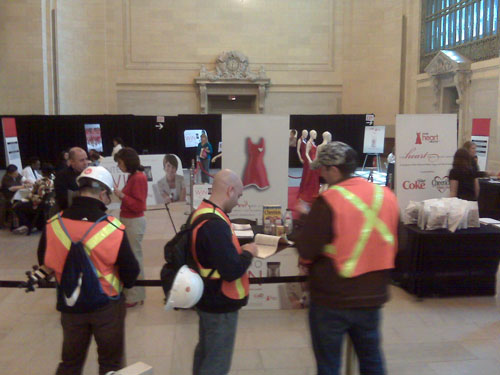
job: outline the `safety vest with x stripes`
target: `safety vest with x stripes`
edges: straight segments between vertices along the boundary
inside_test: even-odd
[[[397,230],[399,218],[399,209],[395,195],[388,189],[359,178],[352,178],[332,186],[322,194],[322,198],[326,201],[333,213],[333,242],[324,247],[322,254],[331,258],[339,275],[348,278],[374,271],[394,268],[394,260],[397,250]]]
[[[119,250],[123,237],[125,226],[117,219],[109,215],[106,219],[101,221],[86,235],[83,242],[84,248],[96,269],[98,278],[101,284],[103,290],[108,296],[113,297],[121,293],[123,286],[119,278],[118,269],[115,265]],[[47,222],[46,231],[46,251],[44,260],[44,264],[53,270],[55,274],[56,280],[60,283],[64,267],[71,245],[71,241],[62,228],[56,215]],[[65,218],[61,218],[69,234],[74,241],[80,240],[91,227],[94,223],[89,221],[77,220]]]
[[[221,287],[222,293],[227,297],[231,299],[238,300],[245,298],[249,293],[249,281],[248,274],[245,272],[241,277],[231,282],[222,280]],[[205,201],[203,201],[191,217],[191,223],[193,223],[198,216],[208,213],[213,213],[217,215],[227,223],[232,233],[232,242],[238,253],[241,254],[242,250],[238,240],[232,228],[230,220],[224,212],[218,208]],[[196,240],[198,231],[202,225],[206,223],[206,219],[193,228],[191,246],[191,252],[200,272],[200,275],[205,278],[216,279],[222,278],[217,270],[208,269],[203,267],[199,262],[196,250]]]

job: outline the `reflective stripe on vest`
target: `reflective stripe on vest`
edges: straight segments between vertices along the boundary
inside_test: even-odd
[[[248,275],[245,273],[242,277],[230,282],[222,280],[222,290],[225,295],[231,298],[236,299],[241,299],[245,298],[248,294],[249,290]],[[203,214],[212,213],[216,214],[224,220],[230,227],[233,238],[233,245],[234,243],[235,234],[230,221],[227,217],[217,210],[212,207],[208,207],[204,208],[201,208],[194,212],[191,219],[190,223],[193,223],[197,217]],[[207,278],[212,271],[212,269],[206,269],[197,261],[200,273],[201,276]],[[215,270],[210,277],[210,279],[220,279],[221,277],[218,271]],[[233,286],[236,291],[236,298],[227,295]],[[203,221],[199,226],[203,225],[207,221]],[[195,243],[193,243],[193,250],[195,246]],[[245,279],[245,282],[242,280]]]
[[[89,239],[84,241],[83,246],[89,257],[91,256],[92,250],[96,248],[99,244],[111,235],[116,230],[123,225],[117,218],[114,218]],[[72,243],[70,238],[66,234],[61,226],[57,216],[51,220],[49,224],[57,238],[61,243],[65,249],[69,251]],[[118,277],[112,272],[105,275],[96,267],[94,267],[97,273],[98,278],[102,278],[106,280],[118,294],[123,290],[122,285]]]
[[[343,268],[338,272],[345,277],[351,277],[364,250],[368,240],[373,231],[376,229],[385,241],[392,245],[394,244],[394,236],[384,222],[378,217],[384,198],[384,190],[379,186],[374,184],[374,196],[372,205],[370,207],[356,195],[343,187],[336,185],[329,188],[337,191],[364,215],[365,221],[361,230],[358,241],[355,245],[350,258],[345,262]],[[323,252],[334,255],[337,253],[334,245],[330,244],[324,247]]]

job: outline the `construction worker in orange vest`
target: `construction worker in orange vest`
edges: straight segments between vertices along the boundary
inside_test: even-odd
[[[232,229],[230,220],[227,215],[236,206],[243,191],[242,181],[232,170],[224,169],[216,174],[213,183],[211,196],[209,200],[204,200],[190,218],[191,224],[202,214],[212,213],[214,217],[208,220],[204,220],[193,229],[192,236],[192,253],[205,284],[203,294],[196,307],[199,318],[199,341],[194,352],[193,375],[224,375],[229,373],[232,357],[237,326],[238,310],[247,304],[249,291],[249,283],[247,271],[257,250],[255,243],[251,243],[240,246],[239,242]]]
[[[380,345],[380,308],[388,299],[387,288],[397,249],[397,230],[399,219],[399,210],[396,198],[390,190],[353,175],[357,165],[356,152],[347,144],[340,142],[332,142],[321,149],[311,167],[319,170],[329,187],[313,204],[296,243],[300,255],[308,265],[311,299],[309,318],[312,341],[319,375],[337,375],[341,367],[341,351],[344,334],[349,334],[359,360],[360,374],[385,374],[383,354]]]
[[[74,198],[71,207],[49,219],[40,239],[38,250],[39,263],[54,271],[57,284],[57,308],[61,313],[61,322],[63,329],[62,359],[55,374],[81,374],[92,335],[96,339],[98,353],[99,375],[124,368],[125,362],[124,346],[125,342],[124,322],[126,310],[122,290],[133,286],[139,273],[139,265],[131,249],[123,226],[118,219],[106,214],[106,205],[110,203],[113,186],[113,177],[104,167],[87,167],[77,178],[79,189],[79,196]],[[77,285],[73,292],[68,295],[64,289],[66,280],[72,269],[76,269],[85,263],[88,267],[82,270],[94,270],[86,274],[82,271],[76,272],[79,277]]]

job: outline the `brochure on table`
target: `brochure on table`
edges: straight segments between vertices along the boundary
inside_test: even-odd
[[[288,156],[289,116],[247,115],[222,115],[222,141],[224,145],[222,160],[222,168],[228,168],[234,171],[241,177],[245,187],[238,206],[234,208],[230,218],[247,218],[262,223],[262,206],[268,204],[277,204],[286,209],[287,205],[288,181]]]
[[[396,115],[396,182],[395,187],[398,200],[401,210],[405,209],[410,200],[417,201],[433,198],[449,197],[449,186],[448,175],[451,168],[454,154],[457,149],[457,114],[427,114],[425,115]]]
[[[163,162],[164,154],[154,154],[152,155],[140,155],[140,160],[145,169],[144,173],[146,174],[148,181],[148,187],[147,206],[163,205],[164,201],[158,189],[158,182],[166,177],[163,167]],[[105,157],[100,165],[109,170],[113,177],[114,183],[117,184],[119,189],[123,189],[128,179],[129,174],[121,171],[112,157]],[[177,175],[183,175],[182,165],[178,157],[178,164]],[[189,185],[189,181],[185,181],[186,187],[187,189]]]

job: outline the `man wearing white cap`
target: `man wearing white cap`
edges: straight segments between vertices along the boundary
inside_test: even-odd
[[[310,167],[319,171],[330,187],[313,204],[296,243],[302,262],[309,266],[311,301],[309,318],[312,341],[319,375],[338,375],[341,365],[341,351],[344,334],[349,334],[359,360],[360,374],[385,374],[384,361],[380,343],[380,308],[388,299],[387,287],[397,248],[397,229],[399,218],[399,211],[395,195],[386,188],[374,184],[353,175],[357,166],[356,153],[350,146],[341,142],[333,142],[323,146]]]
[[[81,374],[92,335],[96,339],[100,374],[121,369],[125,363],[124,347],[125,339],[124,328],[125,306],[122,294],[123,287],[129,288],[133,286],[139,273],[139,266],[130,246],[123,226],[118,219],[106,214],[106,204],[110,204],[113,185],[112,176],[104,167],[87,167],[77,178],[80,195],[74,198],[72,206],[48,220],[39,243],[38,254],[39,263],[54,271],[57,282],[57,310],[61,311],[61,322],[63,329],[62,359],[55,374]],[[72,285],[75,278],[76,286]]]

